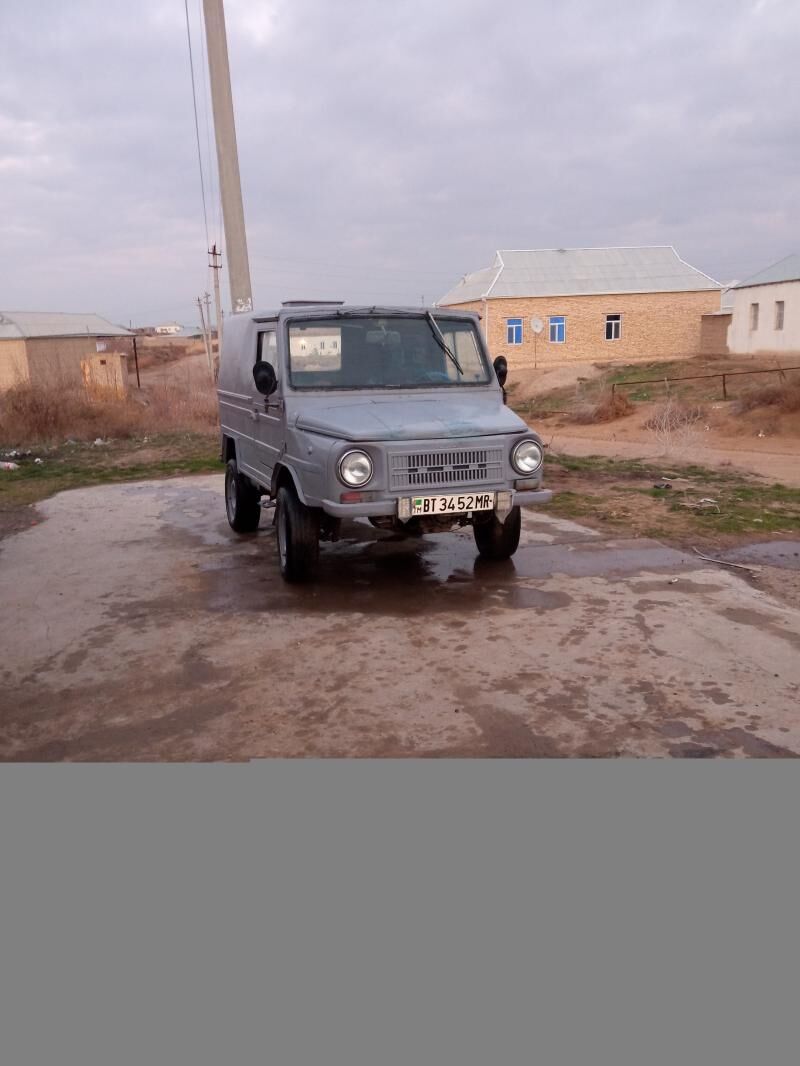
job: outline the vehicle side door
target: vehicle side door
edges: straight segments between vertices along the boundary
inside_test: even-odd
[[[280,382],[278,391],[268,398],[254,391],[253,408],[255,418],[252,463],[261,481],[269,484],[273,469],[283,448],[285,438],[284,423],[284,407],[280,394]],[[277,336],[275,326],[258,331],[256,362],[269,362],[279,377],[280,371],[277,350]]]

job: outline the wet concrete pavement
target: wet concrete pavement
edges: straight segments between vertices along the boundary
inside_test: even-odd
[[[530,512],[525,516],[522,547],[508,564],[477,561],[471,532],[400,541],[355,523],[340,544],[323,546],[320,580],[311,587],[287,587],[278,575],[269,510],[257,535],[237,538],[225,522],[221,476],[87,488],[59,495],[40,507],[47,520],[0,543],[0,610],[4,649],[0,673],[0,758],[7,760],[233,760],[282,756],[789,756],[800,752],[800,613],[752,587],[743,577],[649,540],[611,541],[581,526]],[[796,545],[782,545],[783,565],[797,567]]]

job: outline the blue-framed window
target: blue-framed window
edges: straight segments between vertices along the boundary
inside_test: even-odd
[[[549,316],[549,339],[551,343],[564,343],[566,334],[566,316]]]
[[[522,318],[510,318],[506,320],[507,324],[507,343],[510,345],[521,345],[523,340],[523,323]]]

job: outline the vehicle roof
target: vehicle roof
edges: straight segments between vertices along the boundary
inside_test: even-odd
[[[475,312],[463,311],[447,308],[416,306],[356,305],[326,303],[290,306],[272,310],[255,311],[236,314],[235,318],[248,318],[256,322],[278,319],[282,321],[294,319],[348,317],[359,315],[370,315],[408,317],[420,317],[428,312],[449,318],[478,319],[482,317]]]

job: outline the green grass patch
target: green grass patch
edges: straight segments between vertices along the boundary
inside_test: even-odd
[[[741,474],[719,469],[711,469],[693,464],[675,464],[668,461],[660,465],[633,459],[617,459],[601,456],[575,456],[546,454],[546,464],[566,470],[599,475],[605,478],[620,479],[647,478],[659,481],[665,478],[680,478],[701,480],[705,482],[730,483],[745,485]]]
[[[715,505],[699,503],[704,497],[698,490],[691,488],[682,493],[683,499],[674,499],[669,506],[673,513],[690,510],[699,528],[712,530],[721,533],[769,533],[800,530],[800,490],[792,490],[779,485],[759,487],[737,485],[722,487],[713,497]]]
[[[688,464],[658,466],[634,460],[616,460],[603,457],[548,456],[548,475],[545,482],[556,492],[548,511],[592,525],[613,526],[627,522],[635,534],[680,539],[690,535],[708,541],[721,537],[746,535],[751,537],[800,532],[800,490],[780,484],[762,484],[740,473]],[[671,488],[656,488],[665,478],[670,480]]]
[[[0,472],[0,511],[8,511],[21,506],[32,504],[63,490],[96,485],[174,476],[218,472],[222,470],[219,454],[219,439],[217,434],[161,434],[145,438],[110,442],[100,447],[74,442],[49,449],[32,450],[30,455],[11,459],[19,464],[19,470]]]

